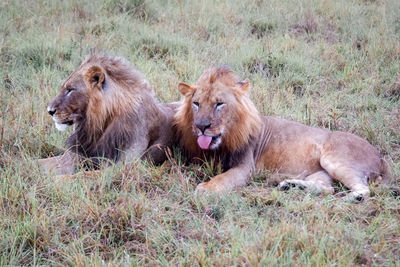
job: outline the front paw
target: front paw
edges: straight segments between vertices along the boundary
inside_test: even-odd
[[[222,192],[223,190],[222,188],[217,186],[213,181],[208,181],[210,182],[204,182],[199,184],[196,188],[195,192],[196,194],[213,193]]]
[[[211,188],[209,188],[208,183],[209,182],[205,182],[198,184],[195,190],[195,194],[200,194],[212,192]]]

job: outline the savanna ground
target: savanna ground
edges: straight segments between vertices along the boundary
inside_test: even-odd
[[[35,159],[59,153],[68,133],[58,133],[45,109],[56,93],[61,82],[93,48],[129,59],[147,78],[154,87],[160,101],[177,101],[180,97],[176,89],[179,81],[191,83],[209,66],[227,64],[243,78],[248,77],[252,84],[252,98],[261,112],[299,121],[309,125],[352,132],[365,138],[380,150],[393,167],[394,177],[389,187],[398,188],[400,169],[400,0],[279,1],[236,0],[232,1],[154,1],[136,0],[74,1],[43,1],[2,0],[0,7],[0,265],[161,265],[206,266],[210,265],[361,266],[400,266],[400,198],[393,191],[380,187],[372,188],[371,198],[359,204],[342,200],[346,189],[338,185],[335,196],[321,196],[297,190],[282,193],[268,183],[268,174],[257,175],[247,187],[223,196],[197,196],[193,194],[196,184],[210,176],[217,167],[211,164],[182,166],[178,157],[158,167],[139,161],[129,165],[116,164],[94,180],[83,176],[71,181],[60,180],[40,174]]]

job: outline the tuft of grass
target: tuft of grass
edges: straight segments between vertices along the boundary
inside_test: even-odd
[[[274,77],[278,76],[280,72],[281,72],[285,65],[285,63],[280,59],[274,56],[270,55],[267,56],[259,59],[253,58],[248,59],[245,63],[244,61],[244,67],[249,73],[254,74],[256,73],[265,77],[266,78],[268,78],[272,76]]]
[[[111,0],[98,1],[41,1],[4,0],[0,5],[0,265],[138,265],[217,266],[235,265],[266,266],[286,265],[305,266],[396,266],[400,260],[399,196],[400,148],[399,78],[400,72],[400,2],[396,0],[378,1],[290,1],[210,1]],[[295,120],[314,126],[351,132],[365,138],[379,149],[393,168],[394,178],[387,186],[371,186],[372,194],[368,201],[357,204],[344,201],[345,188],[338,183],[334,195],[321,196],[298,190],[282,192],[275,189],[276,182],[268,171],[256,174],[248,186],[225,195],[198,196],[193,193],[197,184],[220,172],[222,168],[212,162],[184,165],[178,151],[164,165],[156,166],[138,160],[128,165],[116,164],[94,176],[83,173],[73,180],[64,180],[41,174],[35,160],[60,153],[68,133],[57,132],[45,109],[55,95],[62,81],[92,49],[126,57],[141,71],[153,86],[160,101],[176,101],[180,99],[177,89],[178,82],[193,83],[206,68],[225,64],[252,83],[251,96],[261,113]]]
[[[258,20],[259,21],[250,21],[249,25],[250,27],[250,32],[251,34],[256,36],[258,39],[262,38],[267,35],[272,33],[275,29],[276,27],[275,25],[271,23],[266,21],[262,21]]]

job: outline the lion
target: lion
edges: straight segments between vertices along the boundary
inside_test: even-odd
[[[165,150],[171,146],[174,139],[172,123],[176,107],[176,103],[159,104],[156,100],[153,90],[140,72],[135,69],[127,60],[119,57],[113,57],[92,53],[79,66],[62,84],[58,94],[48,107],[48,113],[51,115],[57,129],[62,131],[73,124],[74,129],[71,135],[67,140],[67,151],[61,156],[38,160],[40,165],[47,173],[50,169],[56,175],[72,174],[79,163],[88,158],[98,166],[99,159],[107,159],[114,162],[121,161],[131,161],[138,158],[148,158],[156,164],[162,163],[167,157]]]
[[[196,187],[196,192],[220,192],[243,186],[248,182],[252,174],[258,171],[270,171],[279,184],[278,188],[285,189],[295,185],[301,188],[306,188],[323,193],[333,193],[334,189],[332,185],[333,181],[338,181],[351,190],[351,197],[359,200],[370,194],[369,182],[376,182],[387,181],[390,177],[390,170],[387,163],[376,149],[364,139],[349,133],[311,127],[300,123],[277,117],[260,115],[250,98],[248,93],[250,85],[248,80],[241,80],[227,67],[207,69],[200,77],[195,85],[180,83],[178,88],[183,97],[183,101],[174,117],[174,121],[180,145],[189,159],[204,158],[217,160],[221,165],[224,172],[214,177],[210,181],[201,183]]]

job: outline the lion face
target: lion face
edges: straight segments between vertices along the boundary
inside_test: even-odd
[[[63,131],[68,127],[84,119],[88,108],[89,101],[95,97],[101,97],[101,88],[104,83],[104,72],[99,66],[85,66],[82,64],[79,68],[68,77],[63,83],[56,98],[52,101],[48,107],[48,112],[52,117],[58,130]]]
[[[190,128],[192,135],[196,138],[198,147],[204,150],[215,150],[225,145],[230,150],[235,149],[248,139],[249,135],[253,133],[254,127],[254,121],[259,122],[258,113],[253,105],[248,105],[249,101],[247,94],[249,83],[247,80],[241,81],[230,71],[225,68],[207,70],[200,78],[195,86],[191,86],[180,82],[178,89],[185,98],[183,106],[176,116],[178,123],[178,127],[185,128],[183,124],[190,124]]]
[[[223,137],[230,131],[234,121],[224,114],[235,114],[235,107],[237,106],[236,99],[233,92],[230,88],[225,88],[222,84],[217,84],[215,88],[206,88],[196,87],[191,98],[191,107],[193,119],[192,128],[192,132],[197,138],[197,143],[201,149],[206,149],[215,150],[221,145]],[[180,87],[184,87],[185,85],[181,84]]]

